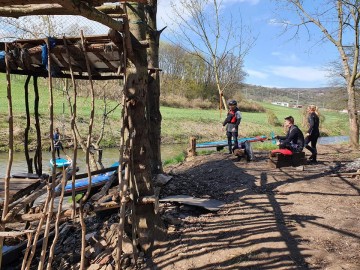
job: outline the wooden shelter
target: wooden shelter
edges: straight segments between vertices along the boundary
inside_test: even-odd
[[[119,180],[120,214],[117,259],[120,264],[126,207],[131,207],[133,232],[134,257],[136,262],[136,250],[139,245],[146,251],[152,247],[154,233],[150,229],[157,226],[157,219],[154,215],[154,192],[151,181],[151,174],[148,156],[149,145],[146,115],[146,100],[149,76],[159,71],[158,67],[152,64],[148,67],[146,48],[150,47],[146,37],[146,26],[137,22],[145,22],[144,4],[157,6],[156,1],[133,0],[130,4],[126,1],[74,0],[22,0],[13,5],[14,1],[0,0],[0,16],[15,18],[33,15],[79,15],[109,27],[108,35],[83,36],[82,31],[79,37],[47,37],[43,39],[14,40],[10,42],[0,42],[0,72],[6,72],[9,114],[9,163],[3,185],[4,196],[0,226],[0,233],[5,231],[6,223],[12,221],[17,213],[33,202],[37,194],[44,194],[47,186],[48,194],[42,214],[38,218],[38,226],[35,234],[30,237],[23,264],[23,269],[29,269],[33,257],[40,232],[43,232],[44,241],[38,270],[44,268],[47,244],[51,223],[54,219],[53,206],[55,194],[55,186],[70,179],[75,180],[75,169],[61,178],[52,169],[51,182],[44,182],[28,196],[17,201],[12,200],[10,191],[12,154],[13,118],[11,106],[11,91],[10,74],[33,76],[35,89],[36,77],[47,77],[50,95],[49,115],[50,121],[49,135],[53,133],[53,111],[52,78],[70,78],[75,88],[75,79],[89,80],[92,98],[91,113],[89,124],[89,132],[86,144],[87,168],[90,185],[91,185],[91,173],[88,161],[94,113],[94,94],[92,80],[124,79],[122,124],[121,129]],[[81,269],[84,269],[86,227],[83,214],[84,203],[89,198],[89,188],[80,202],[79,214],[82,231]],[[37,129],[39,153],[37,166],[41,166],[41,135]],[[71,118],[75,142],[74,122],[77,114],[73,111]],[[73,219],[77,210],[75,206],[75,193],[73,193]],[[1,234],[0,239],[0,251],[5,235]],[[55,224],[55,231],[60,217],[59,210]],[[54,146],[52,141],[52,157],[55,158]],[[73,149],[76,163],[76,143]],[[50,259],[48,266],[52,264]]]

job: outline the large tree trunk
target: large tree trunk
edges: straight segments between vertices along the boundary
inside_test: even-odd
[[[355,88],[354,84],[348,84],[347,88],[348,96],[348,113],[349,117],[350,131],[349,135],[350,139],[350,147],[353,148],[358,148],[359,146],[359,125],[357,109],[356,105],[355,92]]]
[[[125,93],[127,102],[126,106],[129,121],[128,126],[130,131],[134,131],[128,136],[133,136],[134,143],[133,150],[133,158],[135,190],[134,198],[135,204],[136,221],[138,230],[139,244],[146,253],[150,255],[154,243],[154,239],[159,237],[160,230],[156,230],[161,225],[159,216],[154,214],[154,204],[142,204],[138,203],[138,197],[149,196],[154,194],[151,176],[151,171],[149,159],[150,145],[148,134],[148,121],[146,118],[146,107],[148,80],[147,66],[147,56],[145,48],[138,48],[130,57],[131,62],[127,70],[127,78],[125,88]],[[132,3],[128,5],[128,15],[130,31],[138,41],[145,40],[146,27],[144,23],[138,23],[144,21],[144,4]]]
[[[147,114],[147,116],[149,123],[149,140],[151,141],[150,148],[150,165],[152,174],[157,174],[163,172],[161,156],[161,124],[162,118],[160,110],[160,73],[158,69],[159,67],[159,40],[161,31],[157,31],[156,17],[157,11],[157,0],[149,0],[147,7],[147,21],[148,25],[147,32],[147,38],[149,42],[148,55],[148,66],[150,69],[148,80]]]

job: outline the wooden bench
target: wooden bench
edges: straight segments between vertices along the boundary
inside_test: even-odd
[[[296,167],[307,164],[306,163],[305,152],[295,153],[291,155],[286,155],[279,153],[274,153],[274,154],[270,152],[269,157],[268,163],[271,168],[276,168],[287,167],[291,166]]]

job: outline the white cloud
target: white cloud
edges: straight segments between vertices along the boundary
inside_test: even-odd
[[[247,69],[246,72],[252,77],[259,79],[265,79],[269,77],[269,74],[259,71],[250,69]]]
[[[160,29],[164,27],[165,26],[169,26],[173,24],[174,14],[173,10],[172,5],[174,5],[178,7],[182,7],[179,1],[169,0],[159,0],[158,2],[157,15],[158,25],[158,29]],[[253,5],[260,3],[260,0],[223,0],[222,4],[224,9],[224,7],[228,4],[235,3],[241,3]],[[185,11],[182,15],[186,17],[187,16],[189,16]]]
[[[277,76],[288,78],[300,81],[313,82],[320,81],[324,81],[327,74],[326,71],[321,70],[320,68],[314,67],[305,66],[301,67],[297,66],[269,66],[268,71],[273,74]]]
[[[278,58],[279,60],[290,63],[295,63],[299,61],[300,60],[295,53],[288,53],[290,54],[279,52],[273,52],[270,54]]]
[[[288,21],[279,21],[278,19],[272,18],[274,19],[269,19],[267,23],[272,26],[278,26],[285,27],[287,26],[292,22]]]

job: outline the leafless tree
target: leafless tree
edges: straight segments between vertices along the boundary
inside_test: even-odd
[[[185,49],[205,61],[213,70],[217,88],[226,109],[226,102],[223,93],[225,93],[227,88],[232,81],[239,78],[230,75],[223,71],[224,65],[230,55],[233,57],[233,66],[235,71],[241,70],[243,63],[245,57],[255,42],[255,38],[251,35],[251,31],[243,25],[241,20],[235,20],[231,13],[223,13],[224,1],[212,0],[182,0],[178,2],[172,2],[172,7],[175,14],[173,21],[177,26],[173,31],[178,43]],[[237,17],[242,17],[237,14]]]
[[[356,101],[355,97],[356,89],[356,83],[360,76],[358,69],[359,61],[359,33],[360,11],[360,2],[356,0],[338,0],[313,2],[311,5],[304,5],[304,1],[298,0],[287,0],[285,1],[277,1],[280,3],[286,3],[298,16],[299,22],[292,22],[288,20],[284,20],[283,22],[287,29],[294,29],[297,36],[303,27],[310,33],[310,25],[314,25],[321,31],[323,40],[334,44],[339,54],[339,63],[341,63],[341,77],[345,80],[348,98],[348,112],[350,128],[350,144],[352,148],[359,148],[359,125]]]

